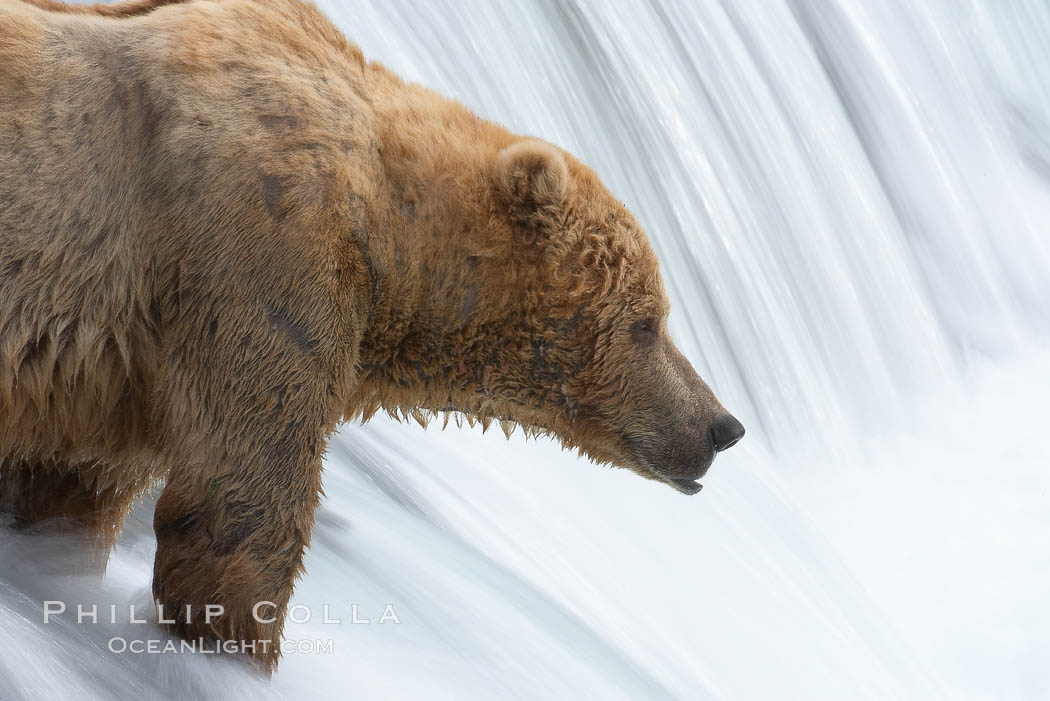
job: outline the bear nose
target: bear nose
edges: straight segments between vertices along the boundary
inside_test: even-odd
[[[720,452],[726,450],[734,445],[742,438],[745,433],[744,427],[735,417],[730,414],[724,414],[716,420],[712,425],[710,431],[713,443],[714,450]]]

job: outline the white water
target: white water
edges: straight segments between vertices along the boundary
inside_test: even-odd
[[[268,687],[217,656],[111,654],[105,647],[112,636],[156,638],[153,626],[41,623],[43,599],[146,605],[153,548],[148,502],[130,519],[106,580],[100,586],[58,573],[72,546],[61,539],[0,535],[0,698],[286,697],[291,698],[1045,698],[1050,696],[1050,448],[1045,440],[1050,374],[1050,11],[1042,1],[692,1],[676,6],[643,2],[419,2],[322,3],[369,57],[461,100],[484,116],[561,144],[592,165],[644,224],[657,247],[673,301],[672,328],[681,348],[749,430],[746,440],[718,460],[699,495],[691,499],[622,471],[594,468],[545,443],[466,430],[428,431],[383,420],[344,429],[331,448],[315,542],[294,601],[311,608],[313,621],[287,629],[292,640],[334,639],[332,654],[289,654]],[[393,605],[402,623],[377,624],[385,603]],[[350,625],[349,603],[373,623]],[[320,624],[323,603],[343,625]]]

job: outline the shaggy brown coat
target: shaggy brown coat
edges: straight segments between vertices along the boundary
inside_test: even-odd
[[[154,592],[183,636],[276,641],[313,523],[326,438],[343,418],[368,417],[380,408],[421,421],[442,410],[555,435],[567,445],[691,493],[717,449],[705,432],[725,410],[669,342],[664,321],[668,306],[653,251],[635,220],[587,168],[562,151],[479,119],[459,104],[401,79],[364,57],[314,6],[295,0],[136,0],[113,6],[68,6],[46,0],[0,0],[0,499],[21,525],[59,516],[87,532],[104,558],[133,499],[157,480],[167,480],[157,505]],[[250,613],[259,600],[277,603],[277,621],[260,624]],[[275,643],[255,657],[268,670],[277,662]],[[218,603],[226,614],[206,624],[202,606]]]

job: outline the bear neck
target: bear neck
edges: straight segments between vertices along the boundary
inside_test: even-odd
[[[359,415],[367,419],[380,407],[395,415],[410,414],[424,421],[429,412],[453,409],[475,415],[507,413],[509,408],[487,404],[478,389],[488,350],[477,332],[480,316],[504,316],[512,301],[490,292],[493,282],[481,279],[485,259],[497,255],[498,243],[491,240],[493,211],[490,168],[497,153],[515,137],[501,127],[479,119],[461,105],[415,85],[406,85],[391,76],[373,105],[378,129],[377,201],[385,205],[371,208],[368,218],[367,255],[373,287],[371,307],[360,347],[359,386],[348,402],[348,418]]]

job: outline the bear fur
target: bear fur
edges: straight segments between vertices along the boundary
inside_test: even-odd
[[[156,482],[165,484],[156,506],[154,594],[183,637],[271,642],[253,655],[264,670],[275,666],[285,609],[309,542],[327,438],[341,421],[385,411],[424,422],[435,413],[453,411],[556,438],[590,456],[691,493],[721,444],[715,431],[728,415],[666,336],[667,302],[653,250],[634,218],[586,166],[561,150],[478,118],[459,104],[401,79],[364,57],[314,6],[295,0],[135,0],[112,6],[68,6],[46,0],[0,0],[0,504],[20,527],[55,518],[85,534],[103,563],[133,500]],[[262,600],[276,603],[276,620],[256,622],[251,607]],[[206,623],[204,604],[222,604],[225,615]]]

